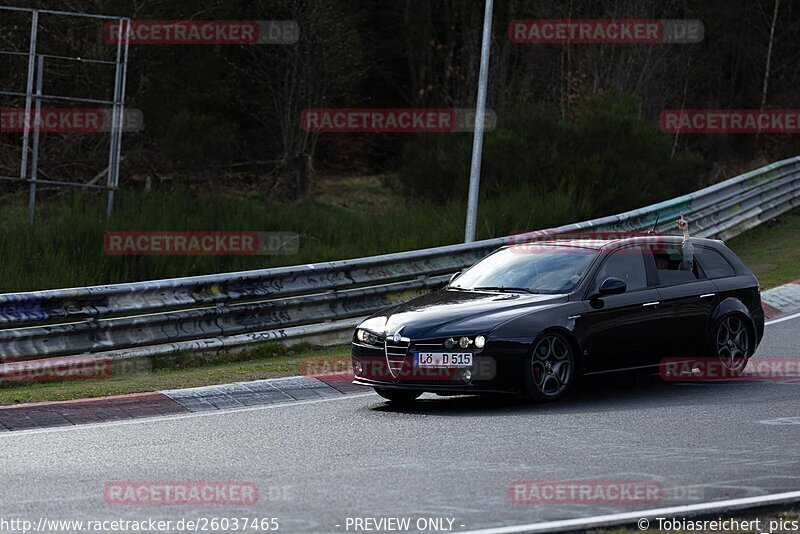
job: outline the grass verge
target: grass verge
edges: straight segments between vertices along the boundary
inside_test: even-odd
[[[794,281],[800,278],[800,209],[796,209],[728,241],[727,245],[750,267],[761,283],[763,290]]]
[[[289,348],[273,344],[256,345],[244,351],[230,354],[210,355],[182,353],[175,356],[154,358],[151,372],[143,372],[104,379],[29,383],[14,382],[0,385],[0,405],[66,400],[166,390],[287,376],[296,376],[313,372],[314,363],[322,359],[334,361],[349,361],[350,346],[318,347],[303,343]]]

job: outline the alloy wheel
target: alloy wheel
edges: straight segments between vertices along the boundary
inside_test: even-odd
[[[741,372],[745,368],[749,356],[750,344],[750,334],[743,319],[737,316],[732,315],[725,318],[719,326],[717,332],[716,339],[717,353],[723,365],[728,369],[735,372]]]
[[[548,398],[558,397],[568,388],[571,382],[573,371],[572,352],[567,342],[560,336],[552,334],[539,339],[534,348],[531,359],[531,374],[537,393]]]

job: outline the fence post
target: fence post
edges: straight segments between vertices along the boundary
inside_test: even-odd
[[[28,153],[29,145],[31,101],[33,89],[34,75],[34,64],[36,57],[37,38],[38,26],[38,10],[32,11],[29,51],[26,91],[23,139],[21,159],[20,177],[23,182],[27,180]]]
[[[40,134],[42,126],[41,121],[41,109],[44,55],[38,55],[37,68],[36,94],[34,124],[33,152],[32,155],[29,199],[29,204],[28,208],[29,214],[29,223],[32,228],[35,217],[36,189],[36,181],[38,177],[38,164],[40,144]]]

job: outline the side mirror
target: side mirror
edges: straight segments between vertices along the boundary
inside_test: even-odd
[[[461,274],[461,271],[454,273],[451,276],[447,285],[449,286],[453,281],[455,278]]]
[[[613,277],[609,277],[602,282],[598,291],[592,298],[599,298],[605,296],[624,293],[627,289],[627,285],[625,281],[619,278]]]

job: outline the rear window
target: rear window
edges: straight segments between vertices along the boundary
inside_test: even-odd
[[[735,270],[730,264],[720,253],[715,250],[703,247],[696,247],[695,257],[708,278],[721,278],[735,275]]]

